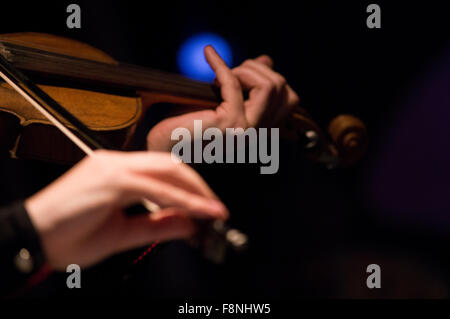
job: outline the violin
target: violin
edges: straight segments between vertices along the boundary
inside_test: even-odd
[[[0,54],[17,68],[44,80],[38,86],[83,123],[93,132],[105,140],[114,148],[125,150],[130,147],[133,135],[144,114],[153,105],[164,102],[189,107],[215,108],[221,100],[218,88],[214,85],[193,80],[177,75],[132,65],[121,64],[105,53],[87,44],[74,40],[54,35],[38,33],[14,33],[0,35]],[[84,156],[83,152],[70,141],[41,114],[34,109],[8,85],[2,84],[0,88],[0,150],[8,150],[12,157],[35,159],[58,163],[73,164]],[[306,148],[308,156],[313,160],[331,167],[352,165],[360,159],[367,146],[367,130],[362,121],[352,115],[340,115],[330,122],[327,136],[303,109],[299,107],[292,112],[281,130],[281,135]],[[77,129],[66,123],[71,130]]]
[[[181,76],[147,68],[119,63],[103,52],[87,44],[55,35],[36,33],[13,33],[0,36],[0,53],[4,72],[9,71],[17,83],[9,80],[0,84],[0,149],[9,151],[11,157],[42,160],[57,163],[74,164],[93,148],[110,148],[120,150],[129,150],[135,131],[147,110],[153,105],[163,102],[185,107],[188,112],[192,107],[214,108],[222,101],[217,87],[211,84],[192,80]],[[361,158],[367,145],[367,134],[365,126],[358,118],[350,115],[340,115],[330,122],[327,136],[300,106],[292,112],[281,131],[283,135],[306,148],[309,158],[330,167],[351,165]],[[239,248],[246,243],[245,235],[216,221],[199,222],[202,226],[198,237],[193,241],[212,259],[220,262],[223,258],[224,247],[227,243]],[[41,110],[39,100],[48,107],[48,113],[57,113],[60,120],[53,120]],[[39,80],[36,84],[23,75],[22,71]],[[20,93],[19,83],[29,91]]]

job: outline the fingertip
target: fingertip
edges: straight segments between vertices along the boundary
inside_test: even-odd
[[[210,202],[210,206],[213,213],[217,214],[217,217],[223,219],[227,219],[229,214],[227,209],[225,205],[219,201],[217,200],[212,199]]]
[[[210,45],[206,45],[204,48],[204,51],[205,55],[211,54],[215,54],[213,53],[217,54],[217,53],[212,45],[208,44]]]
[[[206,45],[204,49],[204,55],[207,62],[210,66],[212,69],[213,67],[213,56],[215,52],[212,46],[210,45]]]
[[[256,58],[255,57],[255,62],[256,61],[265,65],[271,68],[273,68],[274,63],[272,58],[268,55],[264,54]]]
[[[224,204],[218,200],[212,199],[205,200],[201,199],[194,202],[190,208],[186,210],[186,211],[190,217],[194,217],[202,219],[216,218],[220,219],[224,219],[228,218],[228,211]]]
[[[219,64],[223,64],[226,65],[226,63],[216,49],[211,45],[207,45],[204,50],[206,61],[212,66],[211,64],[215,64],[215,65]]]

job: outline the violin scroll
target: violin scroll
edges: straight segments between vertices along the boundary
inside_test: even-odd
[[[315,123],[304,109],[299,108],[293,112],[292,118],[288,119],[286,127],[282,134],[287,138],[296,140],[305,150],[307,155],[311,160],[324,165],[330,169],[337,167],[347,167],[356,164],[363,156],[367,148],[367,141],[368,139],[366,126],[361,120],[354,116],[350,115],[339,115],[330,122],[327,134]]]
[[[343,166],[348,166],[353,164],[360,160],[367,148],[367,131],[366,127],[362,121],[356,117],[351,115],[339,115],[331,121],[328,128],[328,132],[337,149],[340,159],[340,164]]]

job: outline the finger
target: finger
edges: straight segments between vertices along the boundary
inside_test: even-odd
[[[271,57],[267,55],[262,55],[254,59],[256,62],[261,63],[272,69],[274,65],[274,63]]]
[[[211,198],[218,198],[203,179],[190,167],[181,163],[175,163],[167,152],[134,152],[130,153],[114,152],[115,156],[108,156],[108,162],[123,167],[123,171],[139,174],[143,174],[162,181],[169,184],[180,187],[182,186],[187,190],[196,194]]]
[[[249,99],[245,103],[245,113],[248,121],[251,126],[255,126],[261,119],[261,118],[266,111],[267,105],[269,105],[271,99],[271,95],[274,89],[274,85],[270,80],[263,76],[258,72],[250,68],[238,67],[232,70],[242,84],[242,86],[249,90]]]
[[[181,136],[176,134],[176,129],[179,128],[187,129],[189,132],[191,137],[196,137],[196,126],[195,121],[201,120],[202,129],[211,128],[219,128],[224,133],[226,128],[235,126],[229,122],[236,123],[236,118],[229,118],[226,113],[222,114],[218,111],[223,108],[222,104],[215,109],[208,109],[185,114],[178,116],[162,120],[152,128],[147,136],[147,148],[152,151],[157,150],[167,152],[168,149],[172,149],[174,145],[180,142]],[[158,146],[158,141],[164,141],[162,146]],[[161,134],[162,131],[165,134]]]
[[[284,93],[285,97],[283,98],[285,101],[284,103],[285,107],[279,108],[279,111],[274,120],[274,123],[279,123],[285,119],[295,107],[299,105],[300,101],[300,99],[296,92],[288,85],[286,85],[286,90],[285,88]]]
[[[153,213],[149,215],[144,215],[126,219],[123,223],[122,227],[120,245],[120,250],[126,250],[142,246],[158,240],[163,241],[183,239],[191,237],[195,232],[195,227],[194,222],[185,216],[181,210],[173,209],[168,209],[157,212],[157,214]]]
[[[243,96],[242,89],[238,80],[233,74],[226,64],[222,59],[217,53],[212,46],[206,46],[204,52],[205,50],[205,57],[208,63],[216,75],[217,82],[219,83],[221,90],[221,95],[224,101],[229,102],[227,105],[229,107],[228,111],[235,115],[243,114],[244,110],[243,105]]]
[[[210,188],[200,175],[187,165],[180,163],[173,163],[173,160],[171,158],[172,165],[167,167],[164,171],[154,171],[154,170],[150,173],[151,177],[155,178],[171,185],[182,188],[194,194],[208,198],[214,199],[218,199],[217,195]]]
[[[195,194],[187,190],[182,186],[175,186],[137,174],[131,174],[125,178],[123,176],[118,183],[121,190],[122,198],[122,205],[132,203],[141,198],[145,198],[156,204],[162,208],[178,208],[183,209],[188,212],[190,217],[205,218],[217,218],[224,219],[228,217],[228,211],[220,201]]]
[[[232,69],[232,73],[237,77],[241,84],[244,89],[249,90],[254,88],[263,89],[267,91],[270,90],[273,85],[269,78],[257,71],[251,68],[247,67],[241,65],[237,67]]]
[[[271,91],[273,99],[270,102],[273,107],[266,111],[265,116],[271,119],[271,123],[276,123],[284,119],[294,105],[298,104],[298,96],[290,87],[283,76],[276,72],[275,72],[266,65],[253,60],[247,60],[241,65],[242,69],[254,71],[267,80],[266,89]]]
[[[271,80],[277,89],[278,92],[282,92],[281,91],[287,84],[285,78],[280,74],[274,71],[268,66],[262,63],[260,63],[254,60],[248,60],[244,62],[242,66],[250,68]]]
[[[297,93],[292,89],[290,85],[287,85],[288,96],[287,101],[288,104],[291,109],[294,107],[299,105],[300,103],[300,99]]]

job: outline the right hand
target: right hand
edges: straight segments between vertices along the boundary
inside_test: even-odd
[[[72,263],[82,266],[90,266],[109,256],[119,252],[139,247],[157,240],[161,241],[188,238],[196,231],[191,218],[214,218],[227,219],[228,211],[198,174],[187,165],[173,162],[169,153],[139,152],[127,153],[108,151],[96,151],[94,155],[83,160],[63,176],[50,185],[27,200],[25,206],[38,233],[49,265],[56,270],[63,270]],[[162,210],[146,215],[127,217],[123,212],[123,208],[139,202],[143,197],[159,205]]]

